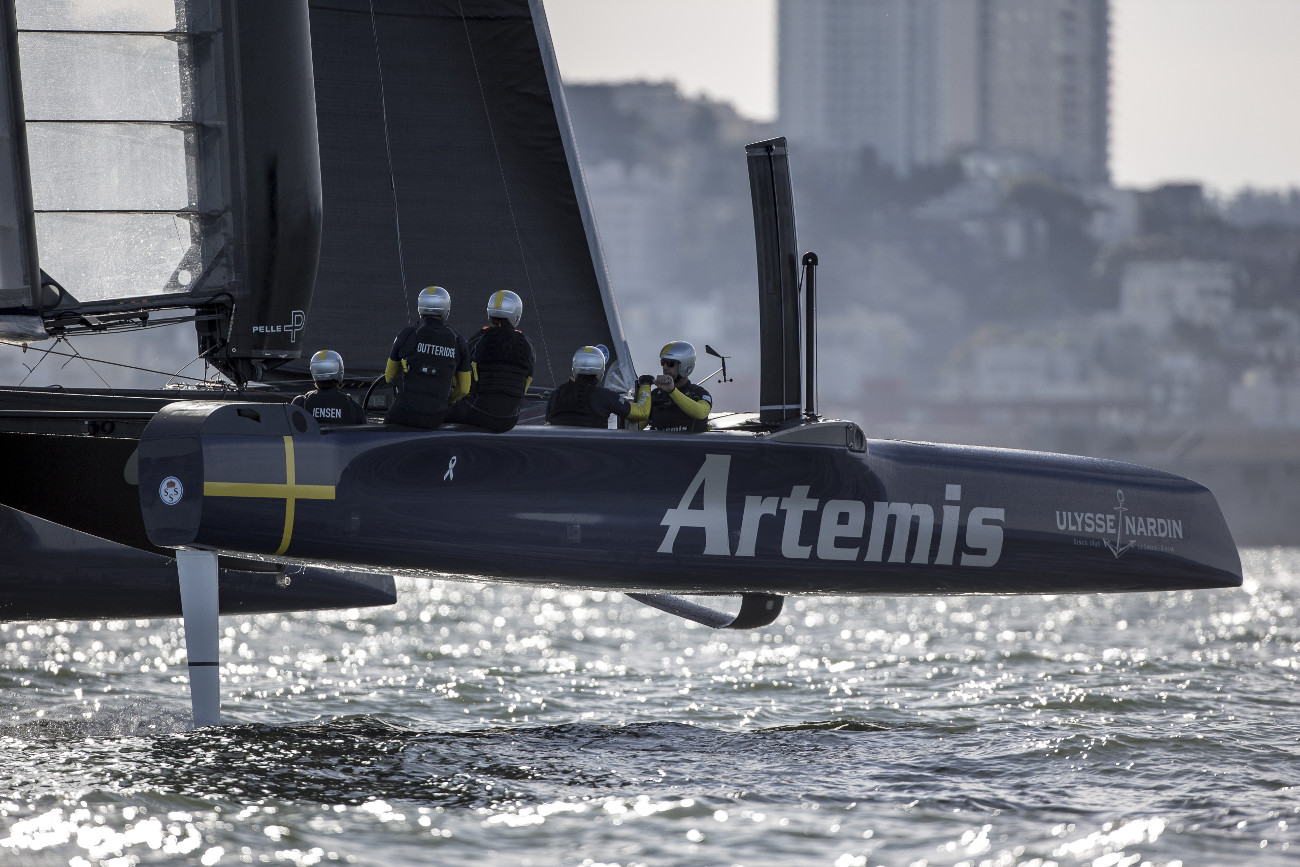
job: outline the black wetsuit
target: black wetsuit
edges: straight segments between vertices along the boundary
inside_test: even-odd
[[[519,407],[526,390],[528,380],[533,376],[535,360],[533,347],[523,332],[508,325],[490,325],[484,327],[469,340],[469,358],[475,370],[475,378],[468,396],[452,406],[446,417],[447,422],[469,424],[496,432],[504,432],[512,429],[518,419]]]
[[[318,423],[325,425],[356,425],[365,423],[365,416],[361,406],[351,397],[333,385],[329,384],[294,398],[292,403],[302,407],[312,414]]]
[[[649,428],[654,430],[676,432],[703,432],[708,430],[707,417],[703,419],[694,419],[677,406],[670,394],[657,388],[652,391]],[[703,401],[711,406],[711,396],[707,390],[693,382],[677,388],[687,397],[697,401]]]
[[[556,425],[607,428],[610,413],[625,420],[633,407],[626,397],[592,382],[578,382],[571,379],[555,390],[548,404],[546,420],[549,424]]]
[[[385,416],[385,423],[432,429],[441,424],[448,409],[448,400],[456,373],[469,370],[468,350],[464,339],[438,317],[424,317],[418,325],[409,326],[401,331],[394,342],[389,359],[405,362],[405,370],[400,374],[397,397]]]

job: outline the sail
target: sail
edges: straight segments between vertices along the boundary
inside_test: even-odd
[[[263,369],[299,354],[298,332],[306,318],[319,241],[320,197],[306,0],[134,0],[112,3],[24,0],[17,13],[35,220],[43,269],[54,281],[41,313],[51,333],[144,323],[150,310],[199,308],[199,344],[213,363],[238,381],[260,378]]]
[[[541,2],[521,0],[311,0],[311,21],[324,209],[323,242],[311,314],[302,334],[307,349],[328,348],[341,352],[350,372],[368,376],[381,372],[394,335],[415,317],[415,297],[425,285],[442,285],[453,295],[451,324],[467,336],[486,322],[487,299],[498,289],[516,290],[526,304],[521,325],[537,349],[536,385],[555,386],[569,378],[571,354],[582,345],[603,344],[612,350],[607,380],[616,387],[629,386],[635,376],[612,298],[575,149]],[[285,367],[305,376],[305,358]]]
[[[21,340],[39,340],[47,336],[39,315],[40,278],[32,206],[14,2],[5,0],[1,9],[0,32],[0,337]]]

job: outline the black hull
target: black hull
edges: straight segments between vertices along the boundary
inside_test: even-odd
[[[0,454],[5,455],[0,481],[0,621],[176,617],[182,615],[174,553],[149,542],[140,510],[135,471],[138,436],[157,410],[176,398],[177,392],[136,392],[121,394],[0,389]],[[226,615],[360,607],[395,603],[396,591],[391,575],[223,559],[220,574],[220,611]],[[284,400],[267,394],[267,401]]]
[[[856,439],[857,426],[841,423],[807,425],[767,434],[733,431],[686,436],[522,427],[502,436],[460,431],[398,432],[372,426],[322,432],[296,408],[178,403],[160,412],[141,438],[139,491],[148,536],[155,545],[200,547],[243,556],[427,575],[470,575],[548,585],[684,593],[1001,594],[1170,590],[1239,586],[1242,577],[1236,548],[1211,492],[1182,477],[1133,465],[1071,456],[982,448]],[[160,496],[168,478],[180,485],[168,493],[172,506]]]
[[[0,565],[0,621],[148,618],[182,616],[177,568],[173,558],[132,548],[65,527],[5,506],[0,506],[0,535],[6,555]],[[222,567],[219,573],[220,614],[246,614],[360,607],[393,604],[397,598],[392,577],[307,567],[254,570]]]

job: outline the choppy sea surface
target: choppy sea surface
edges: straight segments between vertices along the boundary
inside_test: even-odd
[[[268,863],[603,865],[1185,865],[1300,864],[1300,623],[1300,549],[1245,550],[1243,589],[1156,594],[1026,597],[794,598],[774,626],[751,632],[715,632],[641,606],[622,596],[455,582],[400,581],[396,607],[350,611],[223,618],[222,727],[191,731],[184,646],[179,621],[42,622],[0,625],[0,862],[13,864]]]

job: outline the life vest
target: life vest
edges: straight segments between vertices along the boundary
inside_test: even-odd
[[[402,375],[401,388],[403,396],[435,399],[444,403],[451,390],[458,361],[459,335],[439,319],[427,317],[403,338],[396,350],[397,357],[406,362],[406,369]]]
[[[320,424],[349,425],[365,423],[365,417],[361,407],[348,395],[334,386],[315,390],[295,399],[294,403],[304,407]]]
[[[649,427],[654,430],[674,432],[703,432],[708,430],[707,417],[703,419],[694,419],[679,408],[668,393],[655,388],[652,393]],[[710,396],[707,390],[693,383],[689,383],[679,389],[685,396],[697,401]]]
[[[514,329],[507,325],[487,325],[474,336],[469,346],[469,356],[474,366],[474,380],[465,399],[463,411],[502,420],[519,417],[519,405],[528,387],[528,378],[533,376],[533,346],[519,329]],[[467,417],[468,424],[482,424]]]
[[[471,358],[477,370],[477,378],[471,389],[471,397],[498,395],[518,401],[525,395],[527,381],[533,373],[533,351],[530,343],[522,331],[510,327],[490,325],[483,328],[475,338],[471,350]]]
[[[546,421],[554,425],[606,428],[609,413],[599,414],[593,405],[592,398],[598,386],[592,383],[581,383],[571,380],[561,385],[556,391],[552,400]]]

